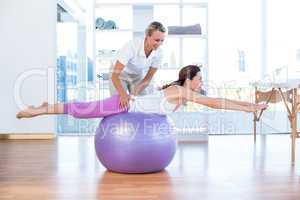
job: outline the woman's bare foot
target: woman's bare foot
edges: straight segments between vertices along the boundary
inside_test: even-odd
[[[48,106],[48,102],[44,102],[39,106],[36,108],[47,108]]]
[[[23,118],[29,118],[33,117],[37,115],[37,109],[33,107],[28,107],[28,108],[21,111],[16,114],[16,118],[20,119]]]
[[[40,106],[36,107],[32,106],[29,106],[28,108],[21,111],[16,114],[16,118],[20,119],[23,118],[30,118],[43,114],[47,113],[48,102],[47,104],[47,102],[43,102]]]

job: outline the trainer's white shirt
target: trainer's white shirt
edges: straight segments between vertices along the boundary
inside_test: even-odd
[[[134,74],[139,75],[144,74],[148,71],[150,67],[156,68],[160,68],[161,66],[163,55],[162,50],[160,47],[157,49],[152,51],[148,58],[146,57],[144,49],[144,38],[137,38],[130,41],[123,46],[118,52],[116,58],[116,62],[118,59],[118,61],[124,65],[125,65],[124,72],[125,72],[129,74]]]

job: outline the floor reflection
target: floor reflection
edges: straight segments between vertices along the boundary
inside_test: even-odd
[[[300,165],[299,140],[297,140],[296,161],[295,166],[291,165],[291,148],[289,135],[259,135],[255,144],[253,142],[253,136],[249,135],[242,136],[236,135],[234,136],[210,136],[209,142],[195,143],[179,143],[174,159],[164,171],[151,174],[137,174],[133,175],[113,173],[106,170],[100,163],[94,152],[94,137],[60,137],[52,141],[0,141],[0,187],[7,196],[12,196],[16,199],[101,199],[148,199],[210,199],[280,199],[283,190],[288,199],[300,199]]]
[[[97,189],[97,199],[101,198],[105,199],[109,197],[113,199],[117,198],[122,199],[128,199],[133,196],[137,199],[142,198],[157,199],[159,196],[159,199],[175,199],[174,193],[172,185],[172,181],[168,171],[165,170],[157,173],[143,174],[121,174],[108,171],[104,172],[99,179]]]

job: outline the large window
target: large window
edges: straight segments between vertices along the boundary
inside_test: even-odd
[[[122,45],[130,39],[132,38],[132,24],[133,20],[132,7],[130,6],[119,6],[115,5],[117,6],[104,6],[96,9],[95,14],[95,16],[96,20],[100,18],[101,18],[105,21],[103,22],[107,22],[110,20],[114,22],[115,22],[117,29],[112,29],[98,30],[97,28],[96,35],[96,48],[98,51],[104,49],[109,50],[107,49],[115,50],[119,49]]]
[[[246,0],[242,1],[230,0],[226,1],[214,1],[210,3],[209,24],[210,29],[209,32],[209,68],[210,80],[217,84],[221,84],[227,82],[236,81],[237,84],[247,82],[260,76],[261,44],[261,0]]]
[[[300,14],[299,10],[300,6],[300,2],[292,0],[273,0],[271,1],[267,1],[267,30],[267,71],[270,76],[275,79],[299,78],[300,76],[300,33],[300,29],[299,22]]]
[[[163,46],[164,51],[163,70],[159,70],[158,74],[155,78],[158,84],[162,84],[171,80],[176,80],[178,72],[181,67],[191,64],[201,64],[207,68],[207,11],[208,7],[206,3],[201,4],[200,1],[195,2],[187,1],[181,1],[181,4],[167,5],[162,5],[158,4],[153,6],[153,19],[161,22],[166,26],[190,26],[200,24],[202,34],[182,34],[174,35],[169,33]],[[169,13],[166,15],[161,13]],[[168,77],[167,81],[165,77]]]
[[[171,35],[167,36],[162,47],[164,50],[164,58],[162,68],[155,77],[154,84],[161,85],[177,78],[178,71],[182,66],[190,64],[202,64],[207,66],[207,8],[206,4],[200,4],[200,1],[182,1],[176,0],[152,1],[123,1],[118,4],[117,1],[106,1],[97,1],[98,3],[96,7],[95,18],[102,18],[105,20],[112,20],[117,24],[117,29],[113,30],[96,30],[96,42],[97,56],[96,73],[102,73],[111,64],[108,60],[112,59],[114,53],[128,40],[136,36],[135,33],[138,31],[144,30],[149,23],[154,20],[162,22],[166,27],[171,26],[184,26],[200,24],[202,32],[202,35]],[[147,15],[150,20],[146,22],[145,19],[138,19],[142,16],[136,16],[139,12],[136,11],[139,7],[142,3],[152,3],[151,6],[147,5]],[[137,24],[144,24],[143,27],[136,27]],[[146,7],[140,6],[140,10]],[[112,56],[109,56],[110,52]]]

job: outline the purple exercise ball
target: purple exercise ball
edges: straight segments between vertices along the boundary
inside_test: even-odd
[[[177,142],[174,133],[174,129],[167,116],[155,114],[138,113],[129,112],[131,113],[124,113],[105,117],[100,123],[95,136],[95,148],[97,157],[100,161],[108,170],[121,173],[149,173],[163,170],[172,160],[176,151]]]

